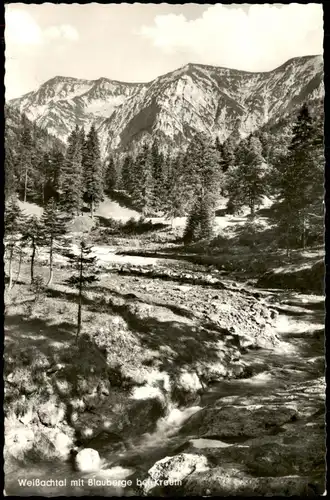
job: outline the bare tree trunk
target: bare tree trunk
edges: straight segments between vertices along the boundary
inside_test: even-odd
[[[23,253],[23,249],[21,247],[20,252],[19,262],[18,269],[16,279],[14,283],[13,284],[13,288],[18,282],[19,276],[20,276],[22,260]]]
[[[305,212],[303,209],[302,218],[302,245],[303,251],[305,248],[305,235],[306,231],[305,224]]]
[[[27,195],[27,191],[28,177],[28,171],[27,166],[25,172],[25,176],[24,193],[24,202],[26,202]]]
[[[90,210],[92,220],[94,217],[94,201],[92,199],[90,206]]]
[[[82,316],[82,289],[83,269],[83,254],[82,245],[81,247],[80,264],[79,285],[78,306],[77,328],[76,343],[78,342],[78,338],[80,334],[81,330]]]
[[[46,286],[50,286],[52,282],[53,278],[53,240],[51,239],[50,245],[49,262],[49,278]]]
[[[36,246],[34,238],[33,237],[32,243],[32,247],[31,264],[30,268],[31,272],[31,285],[34,281],[34,266],[36,251]]]
[[[13,285],[13,271],[12,267],[13,259],[14,248],[12,247],[10,248],[9,261],[9,279],[8,290],[11,290]]]

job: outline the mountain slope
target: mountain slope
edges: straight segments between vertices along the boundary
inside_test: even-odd
[[[270,120],[275,121],[297,109],[305,101],[318,100],[323,97],[323,61],[321,56],[306,56],[292,59],[273,71],[261,73],[254,73],[197,64],[190,64],[147,83],[125,83],[102,78],[92,81],[63,77],[56,77],[43,84],[39,89],[9,102],[11,106],[24,112],[40,126],[64,141],[76,123],[87,128],[94,121],[100,134],[103,155],[110,149],[129,149],[152,135],[168,147],[184,146],[196,131],[203,131],[224,140],[230,135],[244,137],[262,126]]]

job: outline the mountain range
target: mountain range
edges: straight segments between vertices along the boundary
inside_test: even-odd
[[[184,147],[197,131],[204,132],[223,141],[230,136],[238,139],[243,138],[268,123],[274,123],[292,114],[305,102],[321,102],[324,94],[323,77],[323,58],[319,55],[293,58],[272,71],[256,73],[199,64],[189,64],[179,69],[161,76],[148,83],[126,83],[104,78],[88,80],[57,76],[47,81],[37,89],[7,103],[12,108],[25,113],[27,117],[49,133],[64,141],[76,125],[84,126],[87,131],[93,122],[98,130],[103,156],[112,150],[119,151],[134,149],[143,141],[156,138],[162,147],[173,148]]]

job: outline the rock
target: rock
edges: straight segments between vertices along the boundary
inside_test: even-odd
[[[209,469],[206,457],[202,455],[187,454],[183,453],[172,457],[165,457],[154,464],[148,472],[148,477],[145,482],[144,491],[146,493],[153,489],[157,485],[157,481],[169,481],[167,482],[181,481],[193,472],[197,471],[202,472],[206,471]]]
[[[60,405],[54,401],[50,400],[42,405],[38,410],[38,416],[41,423],[46,426],[53,427],[57,426],[64,418],[65,412],[63,405]]]
[[[32,429],[20,424],[13,426],[5,421],[5,439],[4,454],[7,455],[8,454],[13,457],[20,460],[24,459],[24,453],[32,448],[35,436]]]
[[[101,460],[98,452],[91,448],[85,448],[77,453],[75,460],[75,466],[78,471],[83,472],[95,472],[99,470],[101,465]]]
[[[290,421],[297,416],[296,410],[292,408],[276,406],[277,405],[259,406],[236,406],[223,407],[219,406],[207,407],[193,415],[189,419],[180,430],[181,433],[207,438],[215,438],[254,437],[263,434],[268,434],[272,432],[277,428]]]
[[[111,431],[103,430],[97,435],[88,441],[88,447],[92,448],[100,453],[105,454],[110,451],[111,452],[115,450],[118,452],[120,451],[124,451],[126,448],[123,442],[123,438],[117,434]]]
[[[239,469],[220,467],[216,467],[208,471],[196,472],[187,477],[178,488],[172,486],[172,493],[187,496],[204,496],[207,494],[210,496],[252,496],[296,496],[300,497],[309,496],[316,496],[315,491],[310,482],[308,477],[295,475],[291,476],[271,477],[253,477],[247,475]]]

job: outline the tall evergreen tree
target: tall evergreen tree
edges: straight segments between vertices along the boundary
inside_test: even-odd
[[[134,183],[132,187],[132,198],[137,208],[142,211],[143,216],[147,215],[153,207],[154,197],[154,183],[152,167],[153,166],[151,153],[147,144],[143,144],[141,151],[138,154],[133,164],[133,177]]]
[[[106,163],[104,171],[104,182],[105,190],[109,193],[110,193],[116,188],[117,184],[118,177],[113,156],[110,155],[107,160]]]
[[[304,248],[306,244],[306,231],[309,225],[315,223],[309,219],[315,205],[318,201],[321,209],[323,199],[324,173],[323,136],[321,123],[311,117],[306,103],[300,111],[294,125],[292,138],[287,155],[279,159],[275,166],[275,175],[277,191],[277,199],[281,206],[277,214],[279,226],[286,236],[288,250],[296,238],[299,245]]]
[[[133,190],[134,183],[133,174],[133,159],[131,155],[130,154],[126,154],[124,158],[122,167],[121,172],[121,186],[125,191],[126,189],[127,193],[131,195]]]
[[[63,254],[69,259],[69,262],[75,271],[75,273],[67,280],[69,285],[70,284],[78,289],[78,300],[77,323],[77,327],[76,342],[81,331],[82,319],[82,311],[83,293],[88,285],[98,280],[97,276],[92,272],[97,259],[92,253],[92,247],[83,240],[81,240],[79,244],[78,254],[68,251]]]
[[[264,181],[265,170],[264,167],[264,160],[262,156],[262,147],[258,138],[251,136],[239,144],[236,159],[237,165],[229,169],[227,173],[227,188],[229,195],[229,204],[237,209],[245,205],[249,207],[252,216],[254,216],[256,206],[261,203],[263,197],[267,191],[267,187]]]
[[[22,117],[22,129],[20,142],[21,144],[21,148],[20,155],[22,167],[23,180],[24,184],[23,191],[23,197],[25,203],[27,199],[29,177],[32,169],[33,153],[32,154],[33,145],[30,127],[27,119],[24,114]]]
[[[159,150],[159,146],[155,140],[151,147],[151,152],[150,150],[152,165],[153,191],[153,208],[157,211],[162,210],[164,205],[165,199],[165,190],[166,178],[164,156]]]
[[[16,196],[15,195],[7,200],[5,208],[4,221],[5,250],[8,257],[9,275],[9,279],[8,290],[11,290],[13,283],[13,261],[16,249],[20,246],[22,238],[22,230],[23,232],[26,218],[25,214],[20,209]]]
[[[104,199],[103,184],[103,168],[101,160],[100,148],[98,136],[94,125],[92,125],[86,139],[86,144],[84,150],[83,160],[84,178],[85,198],[89,204],[91,216],[93,219],[95,209],[100,202]]]
[[[37,216],[33,215],[27,218],[24,228],[23,235],[24,240],[30,241],[31,254],[30,263],[31,285],[34,281],[34,272],[35,260],[38,248],[41,242],[41,229],[40,222]]]
[[[171,220],[171,224],[173,227],[173,222],[176,217],[184,216],[185,200],[185,194],[184,179],[185,175],[184,168],[184,154],[181,152],[174,156],[172,160],[167,159],[168,168],[166,184],[166,198],[164,204],[165,214],[167,218]]]
[[[197,134],[192,141],[187,150],[185,161],[186,173],[189,177],[186,177],[187,195],[189,192],[190,202],[190,206],[185,235],[185,240],[188,242],[194,239],[210,237],[212,233],[212,227],[215,214],[215,204],[221,187],[222,177],[218,162],[218,155],[214,143],[212,143],[209,137],[204,134]],[[198,223],[192,225],[191,221],[197,221]]]
[[[70,135],[68,139],[68,145],[65,160],[63,166],[61,180],[61,202],[63,207],[66,212],[72,215],[79,215],[82,207],[83,188],[82,155],[81,132],[77,125],[75,129]]]
[[[52,197],[48,202],[44,210],[40,223],[41,244],[49,249],[49,278],[46,286],[50,286],[53,280],[54,266],[54,252],[57,245],[63,242],[63,237],[66,233],[67,229],[68,217],[62,212],[60,212],[59,207],[55,200]]]

